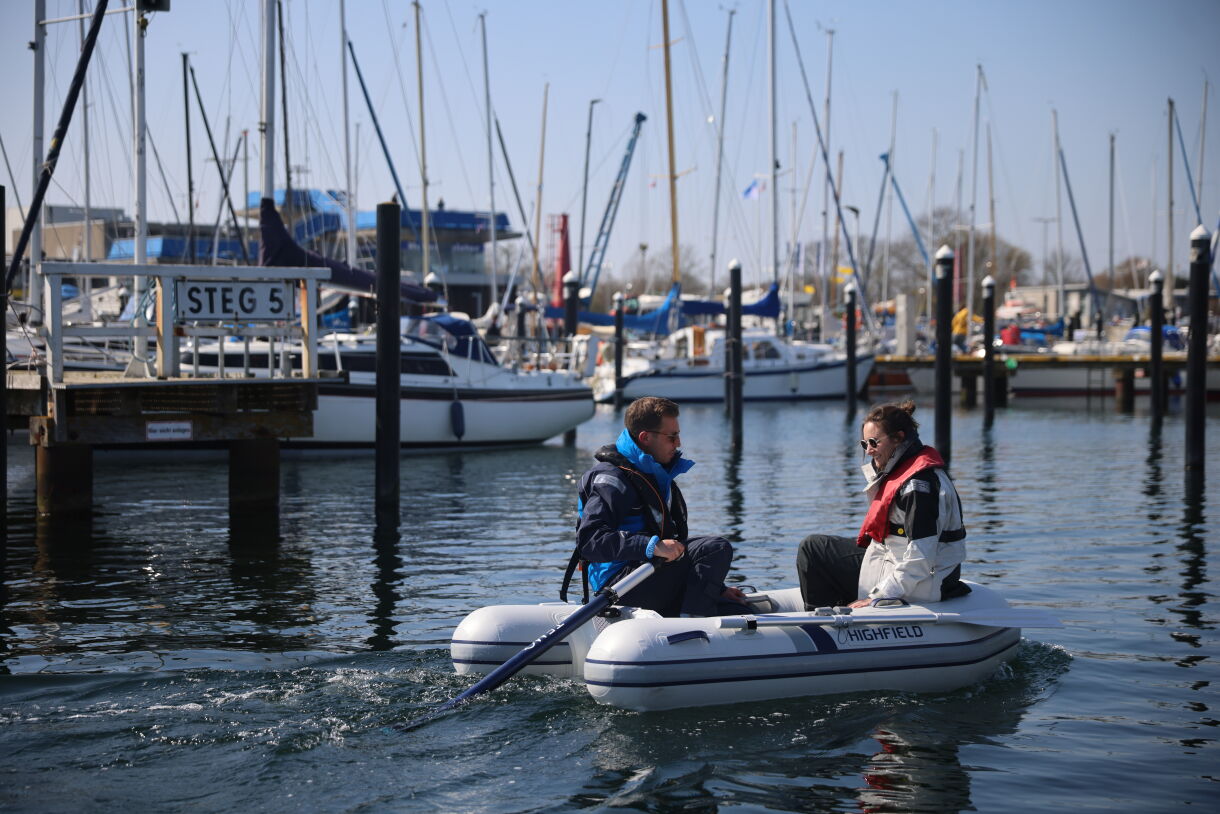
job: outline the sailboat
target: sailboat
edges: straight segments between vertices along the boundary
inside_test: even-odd
[[[681,402],[723,400],[727,339],[724,327],[692,325],[672,331],[657,331],[667,336],[646,342],[629,343],[625,349],[621,380],[617,380],[613,360],[601,359],[592,379],[596,399],[600,402],[612,401],[619,387],[627,401],[647,395],[662,396]],[[847,354],[832,345],[784,339],[760,328],[742,331],[743,400],[749,401],[844,398],[849,382]],[[663,3],[666,93],[670,156],[671,225],[674,251],[674,287],[670,298],[676,298],[679,282],[675,176],[674,171],[672,109],[667,4]],[[779,318],[778,283],[774,281],[766,296],[755,305],[743,307],[743,314]],[[875,358],[869,352],[856,356],[856,382],[866,382]],[[772,263],[778,277],[778,237],[774,193],[772,199]],[[775,112],[772,101],[772,189],[775,190]],[[770,53],[774,62],[774,12],[771,8]],[[771,83],[774,98],[774,68],[772,64]]]

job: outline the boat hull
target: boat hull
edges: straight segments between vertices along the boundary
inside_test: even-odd
[[[512,445],[537,443],[574,428],[594,415],[594,404],[588,388],[474,390],[411,386],[404,385],[401,395],[400,442],[403,448]],[[356,385],[324,385],[320,390],[312,438],[292,439],[288,444],[298,447],[348,447],[371,446],[375,443],[375,387]],[[455,421],[453,405],[460,402],[461,420]]]
[[[781,401],[844,398],[847,391],[847,365],[845,361],[830,361],[804,366],[746,367],[743,383],[743,400],[748,401]],[[683,365],[671,369],[655,368],[646,374],[628,377],[624,385],[624,398],[629,401],[646,396],[666,397],[680,403],[724,401],[725,381],[723,368],[716,366],[702,367]],[[597,402],[606,403],[614,399],[613,376],[597,380],[594,391]],[[873,355],[862,355],[856,361],[856,381],[861,388],[867,380],[873,366]]]
[[[628,610],[620,620],[599,619],[577,630],[526,671],[582,679],[592,697],[600,703],[633,710],[657,710],[871,690],[944,692],[982,681],[1015,655],[1021,636],[1018,628],[951,623],[862,621],[877,609],[858,609],[860,622],[841,627],[814,625],[785,627],[721,628],[717,618],[662,618],[652,612]],[[455,630],[451,650],[458,673],[489,672],[566,617],[577,606],[553,603],[533,606],[496,606],[475,611]],[[1002,598],[983,586],[973,585],[970,596],[902,610],[958,612],[1007,607]],[[799,588],[750,597],[769,613],[800,611]]]

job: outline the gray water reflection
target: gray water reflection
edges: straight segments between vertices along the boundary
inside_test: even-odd
[[[1172,413],[1158,429],[1099,404],[1097,410],[1013,406],[986,432],[977,414],[955,411],[955,476],[967,516],[969,577],[997,586],[1015,604],[1049,607],[1069,623],[1065,630],[1029,630],[1012,670],[971,689],[939,696],[869,693],[641,715],[599,707],[577,682],[523,677],[416,740],[389,739],[380,731],[466,689],[449,662],[446,644],[455,624],[474,606],[553,599],[572,545],[577,478],[621,426],[621,416],[599,410],[572,450],[556,444],[500,454],[404,456],[402,523],[396,536],[380,537],[372,524],[372,458],[285,459],[279,531],[245,538],[228,527],[225,465],[185,463],[174,467],[98,462],[98,508],[86,530],[53,529],[34,520],[32,482],[21,457],[10,458],[10,522],[0,626],[0,750],[23,757],[0,768],[0,806],[22,789],[13,810],[67,809],[103,789],[115,807],[184,809],[557,811],[618,806],[647,810],[1011,810],[1012,806],[1155,809],[1199,804],[1214,798],[1216,593],[1208,568],[1208,512],[1217,505],[1217,486],[1182,489],[1181,422]],[[718,408],[683,408],[683,441],[698,466],[683,480],[695,530],[730,534],[740,554],[731,578],[768,589],[792,585],[795,542],[812,531],[854,534],[864,509],[856,421],[845,422],[841,405],[760,405],[746,412],[746,451],[730,456]],[[178,794],[184,772],[201,779],[201,794]],[[1220,440],[1212,435],[1209,460],[1220,460]]]

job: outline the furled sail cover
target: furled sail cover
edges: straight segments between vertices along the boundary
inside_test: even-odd
[[[345,263],[325,257],[315,252],[304,249],[293,241],[272,200],[265,197],[260,201],[260,227],[259,264],[263,266],[286,267],[328,267],[332,272],[328,282],[337,287],[370,294],[376,292],[376,276],[370,272],[353,268]],[[429,289],[407,281],[401,281],[400,285],[402,298],[419,303],[436,302],[437,294]]]

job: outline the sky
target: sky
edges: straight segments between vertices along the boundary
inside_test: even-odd
[[[1060,138],[1091,267],[1096,274],[1108,266],[1110,231],[1109,136],[1115,135],[1114,261],[1137,255],[1168,263],[1168,99],[1175,101],[1187,158],[1197,183],[1203,161],[1199,208],[1210,230],[1220,216],[1220,58],[1220,3],[1210,0],[835,1],[789,0],[806,86],[782,0],[776,3],[776,136],[781,171],[776,208],[780,243],[820,239],[824,164],[818,160],[811,99],[823,128],[830,63],[829,147],[832,167],[843,153],[842,204],[857,207],[865,242],[872,230],[883,174],[881,155],[893,145],[895,176],[914,215],[957,203],[960,177],[962,222],[987,232],[990,220],[986,137],[990,131],[997,232],[1039,258],[1061,238],[1067,253],[1081,253],[1065,190],[1060,222],[1039,222],[1056,216],[1051,110],[1058,112]],[[605,258],[608,268],[622,270],[671,246],[661,0],[422,0],[424,113],[429,205],[486,210],[490,201],[480,14],[485,12],[490,93],[526,213],[535,209],[542,163],[541,212],[569,214],[574,265],[578,256],[587,132],[590,146],[583,255],[591,250],[637,111],[646,114]],[[717,176],[716,145],[726,41],[731,14],[716,270],[720,288],[730,258],[740,258],[747,283],[770,277],[772,225],[767,5],[763,0],[670,0],[669,8],[679,243],[690,248],[705,277],[712,255]],[[152,15],[146,34],[147,121],[166,179],[149,156],[149,219],[186,221],[186,161],[181,53],[189,52],[216,141],[226,155],[248,129],[250,189],[259,188],[260,3],[255,0],[173,0],[171,11]],[[340,0],[284,0],[288,61],[288,133],[295,187],[345,188]],[[415,11],[406,0],[346,0],[346,24],[410,207],[421,198]],[[132,208],[129,69],[130,14],[107,16],[88,83],[92,205]],[[33,1],[0,0],[0,135],[23,203],[32,195]],[[358,208],[370,211],[395,189],[353,71],[347,73]],[[48,143],[79,52],[79,23],[48,26],[46,111]],[[215,221],[222,198],[198,107],[191,108],[196,220]],[[58,205],[83,203],[83,132],[78,109],[47,200]],[[1174,262],[1181,275],[1196,218],[1176,133],[1173,146]],[[517,229],[535,224],[519,215],[499,143],[495,144],[495,203]],[[897,203],[880,217],[879,239],[907,237],[909,228]],[[48,19],[74,14],[79,0],[47,0]],[[987,86],[980,96],[977,165],[973,125],[980,64]],[[276,180],[284,185],[282,121],[277,121]],[[756,199],[742,194],[756,177],[767,185]],[[0,184],[13,185],[7,167],[0,167]],[[277,78],[276,117],[284,115]],[[245,189],[240,165],[233,184]]]

